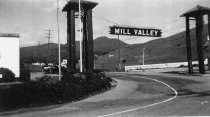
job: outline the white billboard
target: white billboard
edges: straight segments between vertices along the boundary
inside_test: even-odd
[[[19,43],[19,35],[17,34],[1,34],[0,32],[0,67],[2,67],[10,69],[15,75],[15,77],[19,77],[20,75],[20,60]]]

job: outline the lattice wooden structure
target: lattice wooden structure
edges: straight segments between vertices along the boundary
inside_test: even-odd
[[[98,3],[82,0],[81,1],[81,7],[83,12],[82,16],[83,28],[83,51],[83,60],[85,71],[90,71],[91,73],[94,69],[94,59],[93,40],[93,35],[92,16],[92,10]],[[76,54],[75,35],[75,16],[77,12],[78,14],[79,8],[79,4],[78,0],[71,0],[64,6],[63,11],[66,12],[67,12],[67,36],[68,54],[68,62],[67,64],[68,70],[76,70]]]
[[[197,51],[199,66],[199,71],[201,74],[205,74],[204,58],[203,51],[203,44],[202,39],[203,27],[204,23],[203,18],[204,15],[208,15],[208,32],[210,36],[210,8],[204,7],[199,5],[194,8],[188,11],[181,15],[181,17],[185,17],[186,19],[186,38],[187,52],[188,70],[190,74],[193,74],[192,59],[191,50],[190,33],[190,25],[189,21],[192,20],[189,18],[194,18],[196,22],[196,35],[197,47]],[[209,60],[210,62],[210,59],[208,59]]]

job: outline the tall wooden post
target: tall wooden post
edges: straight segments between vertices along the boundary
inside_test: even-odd
[[[83,57],[84,71],[86,71],[88,69],[87,66],[88,52],[87,53],[88,48],[87,37],[88,33],[87,35],[87,12],[85,9],[84,13],[83,22]]]
[[[197,15],[196,18],[196,33],[197,47],[198,58],[199,66],[199,71],[201,74],[205,74],[204,58],[203,54],[203,50],[202,37],[203,22],[203,16],[201,15]]]
[[[68,50],[68,60],[67,64],[68,70],[76,70],[76,53],[75,38],[75,20],[74,16],[75,14],[75,10],[69,9],[71,10],[67,11],[67,42],[68,48],[67,46]]]
[[[90,1],[85,0],[85,1],[82,0],[80,3],[81,7],[82,7],[84,12],[83,16],[83,41],[82,46],[83,54],[82,52],[83,57],[82,60],[84,64],[85,70],[86,71],[93,72],[94,68],[94,62],[93,37],[92,15],[92,10],[98,3]],[[70,1],[64,6],[63,11],[67,11],[67,31],[68,55],[68,70],[76,70],[76,53],[75,36],[75,20],[74,15],[75,17],[75,12],[79,12],[80,11],[78,5],[79,7],[79,2],[76,0],[72,0],[74,1]]]
[[[196,20],[196,33],[197,49],[197,53],[199,65],[199,71],[201,74],[205,74],[204,58],[203,51],[203,44],[202,39],[203,27],[204,23],[203,18],[204,15],[208,14],[208,23],[210,22],[210,8],[205,7],[203,6],[197,5],[197,6],[188,11],[181,15],[181,17],[187,17],[186,20],[186,28],[188,31],[185,32],[188,36],[185,38],[188,38],[190,34],[189,35],[187,34],[189,30],[187,24],[188,25],[189,25],[188,20],[187,22],[188,18],[190,17],[194,17]],[[208,28],[209,30],[210,28],[210,24],[208,24]],[[208,30],[209,32],[210,35],[210,31]],[[208,60],[210,61],[209,57]],[[210,64],[209,67],[210,69]],[[189,57],[188,58],[189,60]]]
[[[188,68],[189,74],[193,74],[192,60],[191,49],[190,34],[189,18],[187,15],[186,17],[186,42],[187,50],[187,54]]]
[[[87,58],[87,63],[86,61],[87,67],[87,69],[86,70],[90,72],[93,72],[94,68],[94,55],[93,40],[93,34],[92,19],[92,10],[88,10],[87,13],[87,35],[88,33],[87,37],[87,41],[88,45],[87,43],[88,47],[86,53],[88,57]]]
[[[208,33],[210,39],[210,12],[208,15]],[[210,70],[210,56],[208,59],[208,70]]]

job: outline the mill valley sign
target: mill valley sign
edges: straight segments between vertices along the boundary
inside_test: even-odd
[[[111,27],[110,28],[110,34],[118,35],[122,35],[137,36],[142,36],[157,37],[161,37],[161,30],[157,29],[143,28],[137,28],[123,27],[117,26],[113,26]]]

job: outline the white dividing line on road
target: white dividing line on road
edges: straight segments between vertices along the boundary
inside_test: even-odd
[[[106,117],[115,115],[129,112],[134,111],[136,110],[145,108],[153,106],[160,104],[165,103],[174,99],[177,97],[178,93],[174,88],[164,82],[154,79],[150,78],[135,76],[132,77],[136,77],[146,79],[155,81],[163,84],[173,90],[175,95],[173,97],[163,101],[159,102],[158,102],[144,106],[139,107],[127,110],[117,112],[113,113],[100,116],[97,117]]]

